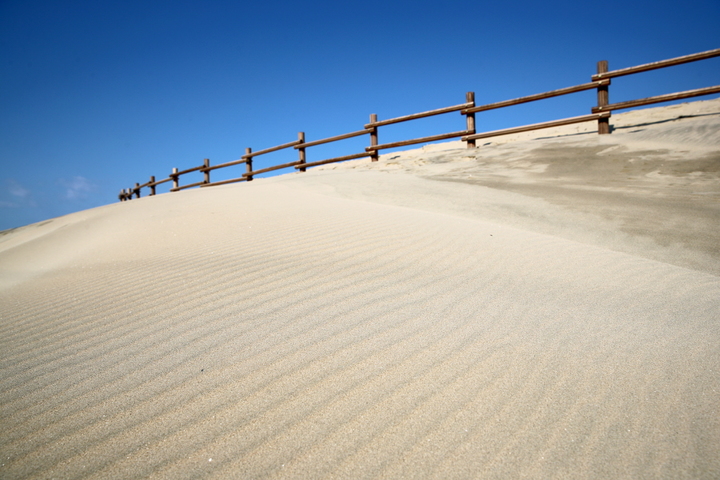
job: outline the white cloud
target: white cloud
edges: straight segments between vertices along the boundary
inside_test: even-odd
[[[25,188],[13,179],[6,179],[4,182],[4,188],[0,187],[0,196],[5,197],[0,200],[0,208],[18,208],[22,206],[34,206],[34,202],[32,200],[30,190]]]
[[[15,197],[24,198],[29,197],[30,191],[26,189],[14,180],[10,179],[11,180],[7,180],[8,188],[9,193]]]
[[[60,179],[59,184],[66,188],[64,198],[73,200],[86,198],[89,194],[95,190],[95,186],[87,178],[80,176],[74,176],[70,180],[64,179]]]

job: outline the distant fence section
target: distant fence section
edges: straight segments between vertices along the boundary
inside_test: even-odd
[[[419,144],[428,143],[460,137],[469,148],[476,148],[476,140],[486,138],[578,123],[597,121],[599,134],[611,134],[609,121],[612,111],[712,94],[720,93],[720,85],[609,104],[609,87],[613,78],[649,71],[720,56],[720,48],[694,54],[632,67],[609,71],[607,61],[597,62],[597,73],[591,76],[591,82],[500,102],[476,106],[474,92],[467,92],[464,103],[452,106],[379,121],[376,114],[371,114],[369,121],[361,130],[314,141],[306,141],[304,132],[299,132],[297,140],[254,152],[249,147],[240,159],[210,166],[210,160],[205,158],[202,165],[180,171],[175,167],[167,178],[157,181],[153,175],[145,184],[136,183],[134,187],[121,190],[118,198],[123,201],[141,197],[141,190],[147,188],[150,195],[155,195],[157,186],[167,182],[172,182],[171,192],[196,187],[207,187],[245,181],[252,181],[255,175],[292,167],[301,172],[310,167],[368,157],[373,161],[378,161],[380,150]],[[475,127],[475,114],[481,112],[581,92],[588,90],[597,90],[597,105],[591,108],[591,114],[499,130],[477,133]],[[378,127],[459,111],[465,118],[465,128],[458,131],[384,144],[379,143]],[[369,146],[362,152],[316,161],[307,162],[307,148],[364,135],[369,136]],[[297,150],[298,160],[257,170],[253,170],[253,159],[262,155],[289,148]],[[245,171],[240,177],[211,183],[210,174],[214,170],[235,166],[245,163]],[[180,185],[180,177],[199,171],[204,175],[201,181]]]

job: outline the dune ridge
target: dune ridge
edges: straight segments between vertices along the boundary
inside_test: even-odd
[[[720,284],[714,250],[681,243],[663,246],[652,233],[628,233],[617,220],[598,221],[604,204],[573,209],[551,197],[520,193],[512,182],[543,183],[542,174],[532,160],[535,148],[578,140],[575,136],[536,140],[510,139],[493,150],[506,168],[481,164],[492,150],[459,151],[450,144],[386,155],[376,165],[355,162],[236,185],[162,195],[93,209],[7,233],[0,240],[0,478],[717,478],[720,474],[720,328]],[[719,192],[710,170],[696,176],[705,192],[694,229],[712,238],[714,227],[705,224]],[[694,182],[686,181],[651,209],[660,218]],[[667,132],[644,132],[673,142],[670,122],[655,124]],[[711,145],[696,145],[692,159],[718,150]],[[504,175],[504,186],[489,187],[482,182]],[[713,125],[714,115],[683,119]],[[457,180],[470,171],[479,176],[471,182]],[[700,126],[677,129],[692,137]]]

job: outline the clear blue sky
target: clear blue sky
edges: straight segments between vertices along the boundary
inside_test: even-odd
[[[244,1],[182,0],[166,1],[71,1],[0,0],[0,231],[115,201],[119,190],[154,176],[165,179],[174,166],[183,169],[198,166],[206,156],[214,164],[238,159],[248,146],[258,150],[295,140],[301,130],[310,141],[361,129],[373,112],[382,119],[463,103],[466,91],[475,91],[478,105],[591,81],[597,61],[605,59],[616,69],[720,47],[720,4],[717,0],[651,1],[539,1],[499,2],[443,0]],[[720,84],[720,58],[614,80],[610,92],[611,102]],[[595,96],[593,91],[477,115],[477,130],[482,131],[589,113]],[[463,117],[458,113],[380,129],[380,143],[464,129]],[[363,151],[367,137],[308,149],[308,161]],[[296,160],[295,150],[257,158],[255,168]],[[213,172],[213,180],[239,176],[245,166]]]

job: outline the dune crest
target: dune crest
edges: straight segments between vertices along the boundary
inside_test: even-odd
[[[720,280],[715,239],[719,182],[713,166],[719,101],[665,107],[666,123],[658,109],[628,113],[628,130],[616,115],[616,132],[603,138],[575,132],[545,132],[543,139],[509,139],[471,151],[453,148],[453,143],[383,156],[377,164],[354,162],[241,184],[186,191],[114,204],[13,231],[0,238],[0,478],[716,478],[720,473]],[[692,107],[698,112],[692,118],[677,118]],[[679,226],[695,229],[689,234],[674,233]]]

